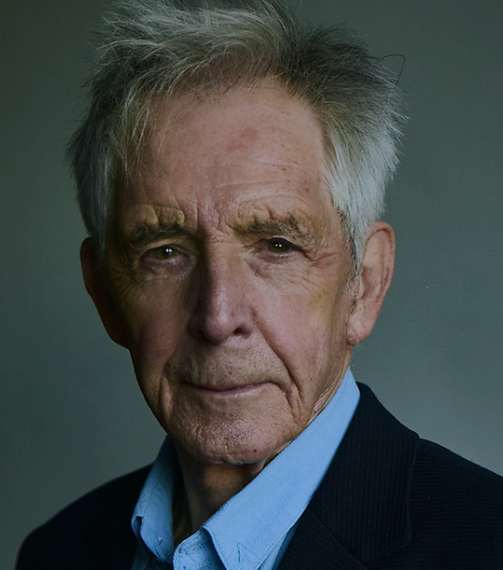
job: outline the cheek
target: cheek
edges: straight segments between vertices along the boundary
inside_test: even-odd
[[[334,273],[332,279],[328,276],[324,279],[310,279],[309,286],[291,287],[286,294],[274,300],[263,314],[267,316],[267,323],[262,327],[268,336],[267,341],[273,350],[286,365],[293,380],[304,397],[317,397],[317,390],[322,390],[326,384],[331,382],[333,373],[337,371],[346,356],[348,323],[351,305],[345,279]],[[306,385],[307,379],[313,379],[312,388]]]
[[[347,312],[343,306],[343,296],[331,290],[326,290],[300,287],[288,289],[288,293],[275,297],[270,297],[267,307],[263,307],[261,313],[267,322],[261,328],[270,334],[270,341],[293,358],[301,354],[315,355],[322,345],[333,344],[333,338],[340,335],[343,324],[341,317]]]
[[[140,382],[146,373],[155,373],[157,369],[161,370],[180,341],[185,330],[188,317],[187,303],[179,288],[168,288],[165,282],[160,280],[138,287],[130,287],[118,300],[117,304],[120,315],[125,327],[128,340],[128,345]]]
[[[320,271],[306,279],[301,287],[293,287],[285,297],[286,307],[284,307],[284,314],[290,313],[290,318],[295,326],[293,330],[304,330],[303,336],[305,340],[309,332],[318,339],[320,335],[329,336],[340,331],[347,323],[349,316],[349,293],[346,285],[345,274],[341,271],[335,269]]]
[[[135,372],[139,386],[149,406],[163,426],[163,419],[171,408],[174,395],[171,391],[172,387],[165,379],[167,366],[182,341],[184,334],[183,321],[174,310],[164,310],[164,306],[155,311],[140,312],[140,317],[135,320],[132,329],[132,336],[129,348]]]

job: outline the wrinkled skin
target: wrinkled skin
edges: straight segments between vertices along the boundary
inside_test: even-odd
[[[84,243],[82,257],[87,286],[97,305],[110,336],[130,350],[140,387],[156,418],[186,456],[203,465],[251,465],[258,471],[309,424],[336,391],[349,364],[351,347],[370,333],[391,277],[392,231],[384,224],[376,225],[369,235],[373,245],[367,248],[367,259],[376,265],[349,284],[353,265],[338,214],[322,174],[324,158],[322,135],[315,113],[301,101],[266,83],[256,88],[236,87],[223,94],[201,98],[190,94],[159,105],[142,158],[118,207],[104,274],[94,270],[95,254],[91,240]]]

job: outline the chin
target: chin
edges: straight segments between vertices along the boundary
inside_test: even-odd
[[[238,425],[219,425],[198,430],[190,437],[173,433],[172,436],[177,446],[182,448],[184,452],[200,463],[211,465],[239,465],[259,463],[263,465],[273,459],[294,438],[290,436],[278,437],[277,433],[271,434],[264,431],[262,426],[252,426],[239,422]]]

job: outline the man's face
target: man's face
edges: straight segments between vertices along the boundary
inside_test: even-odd
[[[204,463],[227,464],[265,462],[274,456],[304,429],[336,391],[349,362],[348,325],[353,303],[348,285],[352,261],[344,240],[340,221],[322,174],[324,151],[320,128],[313,110],[276,87],[265,84],[253,90],[243,87],[230,89],[225,95],[201,98],[185,96],[159,106],[140,163],[116,215],[115,237],[106,257],[108,286],[122,331],[121,341],[130,351],[140,386],[157,420],[185,452]]]

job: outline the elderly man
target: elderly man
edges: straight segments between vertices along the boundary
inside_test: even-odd
[[[106,485],[69,507],[27,539],[19,559],[18,569],[215,569],[238,570],[307,569],[503,569],[503,480],[410,432],[386,412],[365,385],[357,386],[349,369],[352,347],[368,336],[376,320],[393,274],[394,238],[391,226],[377,220],[382,211],[384,187],[396,167],[396,145],[401,119],[395,85],[359,44],[337,31],[305,31],[281,8],[262,0],[185,6],[157,0],[130,4],[109,18],[101,64],[92,82],[93,100],[87,117],[69,149],[78,185],[81,208],[90,236],[81,247],[84,280],[111,338],[130,351],[138,381],[147,403],[168,436],[154,465]]]

